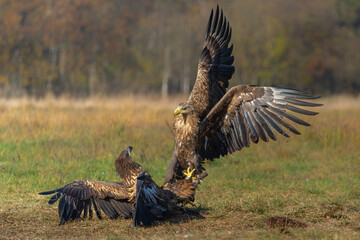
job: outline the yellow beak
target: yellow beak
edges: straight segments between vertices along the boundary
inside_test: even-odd
[[[174,116],[178,115],[179,114],[184,113],[184,111],[179,107],[175,109],[177,110],[174,111]]]

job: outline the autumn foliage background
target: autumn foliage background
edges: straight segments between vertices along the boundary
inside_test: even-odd
[[[0,96],[9,97],[30,96],[41,97],[48,94],[84,97],[95,95],[115,95],[123,93],[160,93],[164,95],[189,92],[196,76],[197,64],[202,47],[205,29],[210,11],[219,1],[170,1],[163,0],[149,1],[109,0],[105,1],[93,0],[32,0],[22,1],[0,0]],[[260,84],[292,87],[324,95],[336,93],[358,93],[360,89],[360,43],[360,2],[356,0],[310,0],[298,1],[276,0],[240,1],[220,1],[221,6],[233,29],[232,42],[234,46],[235,66],[236,70],[231,85],[246,84]]]

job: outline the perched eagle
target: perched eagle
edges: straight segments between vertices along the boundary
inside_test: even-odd
[[[191,181],[183,179],[166,185],[166,187],[160,187],[152,180],[150,175],[142,169],[140,165],[133,161],[130,154],[133,148],[130,146],[121,153],[115,161],[116,170],[124,180],[121,182],[108,182],[88,180],[76,181],[56,190],[38,193],[44,195],[54,194],[50,199],[48,203],[53,204],[59,199],[58,211],[61,225],[70,219],[86,218],[87,216],[92,217],[94,208],[97,218],[102,219],[101,211],[111,219],[119,217],[129,218],[133,217],[134,226],[143,225],[147,226],[166,217],[178,213],[184,212],[184,209],[178,204],[184,201],[188,201],[194,194],[196,186]]]
[[[317,107],[322,105],[307,101],[318,98],[300,91],[282,88],[246,85],[233,87],[227,92],[228,83],[234,72],[232,51],[233,45],[229,46],[231,35],[231,27],[223,15],[223,11],[219,12],[219,5],[214,16],[211,12],[206,30],[204,47],[200,57],[197,76],[193,89],[187,102],[179,104],[174,113],[175,151],[166,173],[165,183],[175,181],[184,177],[184,172],[188,179],[195,174],[194,179],[200,180],[208,175],[202,166],[203,161],[207,159],[212,160],[250,146],[250,142],[257,143],[260,139],[267,143],[269,139],[277,140],[273,130],[288,138],[289,136],[283,128],[287,129],[295,134],[300,134],[286,119],[301,125],[309,126],[308,123],[293,115],[289,111],[307,115],[314,115],[318,114],[295,106]]]

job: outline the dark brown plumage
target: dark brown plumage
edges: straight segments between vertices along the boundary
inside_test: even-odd
[[[188,199],[194,195],[196,186],[189,180],[181,180],[171,184],[168,184],[165,188],[160,187],[153,181],[148,173],[144,171],[137,179],[136,189],[137,193],[133,221],[133,225],[136,226],[142,225],[146,226],[170,216],[172,216],[184,212],[184,208],[178,205],[178,204]]]
[[[310,126],[308,123],[296,117],[287,111],[308,115],[316,115],[317,113],[299,108],[294,106],[299,106],[316,107],[322,105],[300,100],[299,99],[311,100],[318,98],[296,90],[270,87],[252,86],[237,86],[230,89],[225,95],[208,114],[205,118],[201,120],[199,133],[201,137],[200,143],[201,147],[200,155],[211,160],[235,151],[240,150],[244,147],[249,147],[251,142],[258,143],[260,137],[264,142],[269,142],[269,138],[276,141],[276,136],[273,131],[274,130],[286,137],[290,137],[283,128],[285,128],[297,135],[301,134],[284,118],[301,125]]]
[[[39,194],[44,195],[54,194],[50,199],[48,203],[52,205],[60,198],[58,208],[60,220],[60,226],[70,219],[79,219],[83,213],[83,218],[89,217],[91,218],[93,214],[93,209],[100,220],[102,218],[101,211],[103,211],[110,219],[122,216],[125,218],[131,218],[133,211],[133,205],[130,201],[131,197],[130,189],[122,183],[86,180],[78,181],[68,184],[61,188],[51,191],[39,193]]]
[[[295,134],[300,134],[286,119],[301,125],[310,126],[306,122],[293,115],[288,111],[308,115],[318,114],[295,106],[315,107],[322,105],[305,101],[318,98],[297,90],[270,87],[254,86],[237,86],[232,88],[226,93],[228,82],[234,71],[233,62],[232,47],[227,47],[231,37],[231,29],[223,16],[222,11],[219,19],[219,9],[218,7],[213,21],[213,12],[211,12],[205,38],[205,46],[201,55],[196,82],[187,102],[179,104],[174,113],[175,152],[169,165],[166,176],[165,183],[184,178],[184,171],[188,169],[195,170],[198,180],[206,176],[203,171],[202,162],[206,159],[212,160],[249,146],[250,142],[257,143],[261,139],[266,142],[270,139],[277,140],[273,130],[274,129],[285,137],[290,137],[283,128],[287,129]]]
[[[232,30],[229,23],[223,15],[223,11],[219,12],[219,5],[213,19],[213,9],[211,12],[206,30],[204,45],[204,47],[200,56],[198,67],[197,77],[191,93],[188,102],[195,110],[199,118],[204,118],[207,114],[224,95],[229,84],[229,80],[232,76],[234,72],[234,66],[232,66],[234,59],[232,55],[233,45],[229,47],[228,46],[231,39]]]
[[[87,216],[92,217],[94,210],[99,219],[102,219],[101,211],[105,213],[110,219],[116,218],[121,216],[125,218],[134,217],[134,226],[141,225],[149,225],[163,218],[163,217],[177,213],[181,209],[177,204],[187,200],[194,195],[195,186],[191,181],[183,179],[168,185],[164,188],[160,187],[153,181],[148,173],[138,164],[132,160],[131,155],[132,146],[130,146],[121,153],[115,161],[116,170],[124,180],[121,182],[108,182],[88,180],[76,181],[56,190],[38,193],[42,195],[47,195],[54,194],[47,203],[52,204],[59,200],[58,208],[61,225],[70,219],[86,218]]]
[[[132,217],[136,193],[136,178],[143,170],[140,165],[132,161],[130,155],[132,148],[130,145],[128,148],[121,152],[119,156],[115,161],[116,171],[120,174],[123,179],[123,182],[108,182],[88,180],[77,181],[69,184],[61,188],[51,191],[39,193],[39,194],[44,195],[54,194],[49,201],[49,204],[53,204],[59,199],[60,199],[58,207],[60,220],[60,225],[64,224],[67,220],[80,218],[82,213],[85,219],[88,215],[91,217],[94,209],[99,219],[102,219],[101,212],[102,210],[110,219],[122,216],[128,218]]]
[[[197,141],[197,135],[190,136],[186,133],[192,133],[197,132],[197,129],[188,129],[188,127],[197,128],[195,122],[204,118],[207,114],[224,95],[229,84],[229,80],[232,76],[234,72],[234,68],[232,65],[234,58],[232,55],[233,45],[228,48],[231,38],[231,34],[232,30],[229,23],[223,15],[223,10],[219,11],[218,5],[214,17],[212,9],[207,26],[205,36],[204,46],[200,56],[198,67],[197,77],[193,89],[187,102],[183,104],[186,109],[191,109],[191,113],[197,113],[190,115],[191,124],[187,124],[187,127],[181,127],[181,118],[176,116],[181,112],[175,113],[175,121],[174,125],[175,137],[175,150],[167,170],[165,180],[165,184],[184,177],[183,172],[189,165],[187,161],[189,159],[196,164],[202,161],[197,154],[192,154]],[[181,103],[177,109],[181,109]],[[182,132],[186,134],[181,136]]]

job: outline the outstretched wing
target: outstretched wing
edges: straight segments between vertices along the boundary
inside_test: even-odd
[[[122,216],[129,219],[132,215],[132,204],[128,201],[132,195],[127,187],[120,183],[85,180],[83,181],[77,181],[69,184],[61,188],[51,191],[39,193],[40,195],[47,195],[54,194],[50,199],[48,203],[53,204],[60,198],[58,209],[60,220],[60,225],[64,224],[67,220],[80,218],[82,213],[85,219],[87,216],[92,217],[93,213],[92,209],[93,207],[99,219],[102,219],[101,212],[102,211],[110,218],[115,218]]]
[[[138,176],[136,186],[137,186],[136,193],[136,202],[133,219],[133,226],[138,226],[142,225],[144,226],[148,226],[164,218],[167,213],[172,210],[169,206],[176,207],[176,201],[171,203],[172,199],[167,196],[172,193],[168,192],[168,194],[153,181],[148,173],[144,171]]]
[[[213,10],[211,12],[206,31],[204,47],[200,57],[200,61],[198,65],[198,71],[196,81],[188,101],[196,109],[198,116],[202,119],[221,98],[224,95],[229,84],[229,80],[232,76],[234,72],[234,66],[232,66],[235,57],[231,56],[233,47],[234,46],[228,47],[231,37],[231,29],[229,23],[223,15],[222,9],[219,17],[219,5],[213,19]]]
[[[316,115],[317,113],[293,106],[315,107],[323,105],[306,101],[318,98],[296,90],[270,87],[252,86],[237,86],[230,89],[226,94],[210,112],[202,122],[201,131],[201,136],[203,140],[202,152],[201,153],[203,157],[211,160],[243,148],[250,146],[250,141],[257,143],[259,138],[266,142],[270,139],[276,140],[276,136],[272,129],[274,129],[283,136],[290,137],[283,129],[284,127],[293,133],[298,135],[300,134],[285,118],[300,125],[309,126],[311,125],[288,112],[289,111],[306,115]]]

